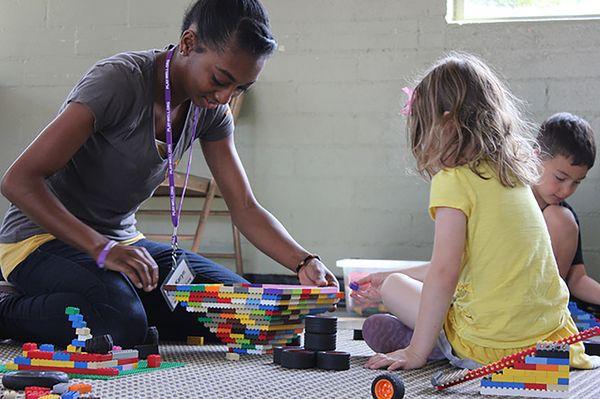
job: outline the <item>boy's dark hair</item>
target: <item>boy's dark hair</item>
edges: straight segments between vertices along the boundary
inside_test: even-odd
[[[258,0],[199,0],[190,6],[184,17],[182,28],[182,32],[194,26],[200,43],[214,50],[223,51],[227,45],[231,43],[246,51],[258,57],[263,56],[270,56],[275,50],[278,44],[270,31],[269,18],[266,10]],[[202,52],[201,46],[195,50]]]
[[[596,150],[593,130],[588,122],[582,118],[572,114],[564,112],[555,114],[542,123],[537,139],[542,151],[543,157],[554,157],[562,155],[570,159],[572,165],[583,165],[591,169],[594,165],[596,154]]]

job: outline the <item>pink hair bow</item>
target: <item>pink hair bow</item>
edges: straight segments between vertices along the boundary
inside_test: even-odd
[[[414,89],[407,87],[403,87],[402,90],[408,97],[407,103],[405,105],[401,110],[400,113],[402,115],[407,116],[411,115],[412,111],[412,106],[414,99]]]

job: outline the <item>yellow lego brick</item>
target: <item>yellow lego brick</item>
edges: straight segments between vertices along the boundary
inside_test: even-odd
[[[202,336],[188,336],[187,339],[187,344],[190,345],[204,345],[204,337]]]
[[[541,384],[547,384],[549,379],[547,375],[547,372],[543,371],[539,371],[535,374],[536,378],[536,383]]]
[[[46,395],[38,397],[38,399],[60,399],[60,395],[54,394],[49,394],[47,395]]]
[[[70,353],[77,352],[78,348],[73,345],[68,345],[67,348],[67,352],[72,352]]]
[[[8,370],[12,370],[13,371],[18,370],[18,365],[12,362],[10,362],[5,364],[5,368]]]
[[[497,382],[514,382],[514,377],[509,375],[500,374],[496,374],[492,376],[492,381]]]
[[[558,365],[558,371],[561,372],[569,372],[570,368],[570,366],[566,365]]]
[[[31,365],[34,366],[54,367],[69,368],[74,368],[74,362],[72,361],[61,361],[57,360],[41,359],[31,359]]]
[[[522,376],[521,376],[519,381],[514,381],[516,382],[529,383],[536,383],[536,378],[535,374],[527,374]]]

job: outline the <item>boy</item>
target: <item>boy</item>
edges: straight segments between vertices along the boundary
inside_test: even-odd
[[[535,196],[542,210],[551,238],[554,253],[561,277],[566,281],[572,296],[591,304],[600,305],[600,284],[586,273],[582,255],[579,222],[575,212],[565,200],[573,194],[594,164],[596,151],[593,132],[589,123],[577,116],[567,113],[558,113],[547,119],[541,126],[537,140],[540,146],[544,170],[540,182],[532,188]]]

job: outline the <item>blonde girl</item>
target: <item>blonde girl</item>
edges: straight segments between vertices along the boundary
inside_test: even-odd
[[[375,273],[359,281],[359,289],[352,295],[359,300],[381,299],[393,315],[375,315],[366,320],[363,331],[366,342],[378,353],[367,361],[366,368],[421,368],[429,358],[447,357],[454,365],[471,368],[494,361],[543,340],[556,340],[578,332],[567,309],[568,291],[558,273],[544,219],[530,188],[537,180],[539,167],[532,142],[529,138],[530,125],[521,118],[517,100],[487,65],[473,55],[453,53],[435,64],[416,87],[409,102],[408,123],[409,144],[419,173],[431,180],[429,212],[435,223],[435,236],[431,261],[426,265],[389,273]],[[571,345],[571,366],[588,369],[593,366],[592,358],[585,356],[582,344]]]

